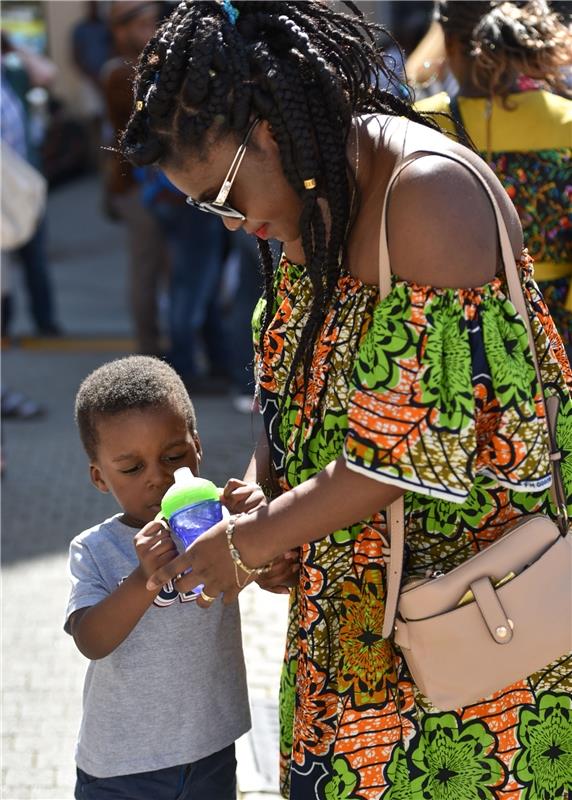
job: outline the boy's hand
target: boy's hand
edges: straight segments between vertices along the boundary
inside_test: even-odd
[[[146,579],[150,577],[156,570],[170,561],[179,554],[165,522],[151,521],[140,530],[134,537],[134,545],[141,569]]]
[[[272,593],[283,594],[288,594],[291,587],[295,585],[297,581],[297,575],[299,571],[299,551],[297,549],[288,551],[282,556],[274,559],[269,570],[259,577],[256,581],[261,588]]]
[[[220,498],[223,505],[225,505],[231,514],[247,513],[256,509],[261,506],[266,504],[266,498],[261,488],[257,483],[251,482],[247,483],[238,479],[230,479],[227,483]]]

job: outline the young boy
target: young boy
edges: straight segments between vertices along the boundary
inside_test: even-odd
[[[163,494],[173,482],[173,470],[186,465],[197,475],[202,454],[193,406],[181,380],[169,366],[154,357],[134,356],[107,363],[85,378],[77,394],[75,412],[80,435],[89,459],[91,480],[101,492],[111,492],[123,511],[73,538],[69,560],[72,586],[64,627],[90,662],[85,679],[82,720],[76,752],[77,774],[75,798],[142,800],[234,800],[236,793],[234,741],[249,729],[250,723],[238,604],[226,606],[218,599],[206,610],[197,607],[194,594],[179,594],[170,582],[154,595],[145,588],[146,580],[158,567],[177,555],[168,531],[156,519]],[[232,506],[232,491],[225,502]]]

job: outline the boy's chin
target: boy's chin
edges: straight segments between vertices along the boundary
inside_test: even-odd
[[[122,519],[123,523],[132,528],[140,529],[160,516],[160,510],[159,515],[155,516],[152,509],[148,513],[140,515],[136,515],[126,512],[123,513]]]

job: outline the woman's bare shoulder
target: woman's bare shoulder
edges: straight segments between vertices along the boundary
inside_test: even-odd
[[[420,156],[406,165],[393,185],[388,198],[387,233],[392,272],[404,280],[429,285],[460,288],[481,285],[490,281],[501,268],[496,220],[490,200],[482,183],[468,168],[454,159],[457,155],[472,165],[493,192],[508,230],[515,257],[522,251],[522,231],[516,212],[500,182],[479,155],[456,143],[440,132],[405,119],[376,115],[361,121],[366,135],[366,162],[360,183],[361,204],[350,242],[349,259],[351,272],[367,283],[378,282],[378,262],[371,254],[378,252],[382,206],[392,172],[399,161],[415,153]]]
[[[409,163],[400,174],[394,184],[388,199],[387,232],[392,271],[402,279],[435,286],[468,287],[481,285],[490,281],[500,269],[497,223],[492,205],[482,182],[467,167],[450,157],[460,155],[475,167],[494,195],[508,230],[515,257],[519,257],[522,247],[522,233],[517,214],[500,183],[479,156],[458,145],[445,143],[441,152],[435,152],[435,143],[440,144],[441,135],[431,140],[431,152]]]

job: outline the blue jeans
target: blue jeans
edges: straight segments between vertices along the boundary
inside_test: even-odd
[[[108,778],[93,778],[78,768],[74,798],[78,800],[236,800],[236,769],[235,748],[233,744],[225,749],[190,764],[177,766],[165,769]]]
[[[198,341],[202,337],[212,373],[227,374],[230,359],[229,350],[229,334],[220,299],[220,286],[226,252],[227,233],[219,219],[192,208],[185,204],[158,202],[150,209],[160,222],[166,235],[171,257],[169,328],[171,346],[169,360],[183,378],[192,378],[201,372],[197,361]]]
[[[22,266],[27,294],[30,314],[34,321],[38,333],[51,332],[57,326],[54,313],[53,292],[48,263],[46,235],[46,220],[45,216],[40,222],[32,238],[24,245],[15,251],[16,259]]]

